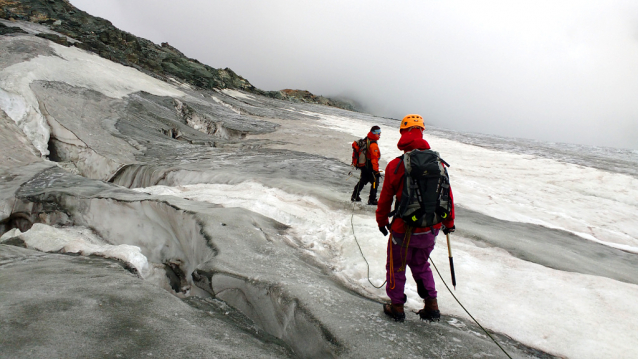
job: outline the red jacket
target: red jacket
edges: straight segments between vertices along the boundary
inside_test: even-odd
[[[370,144],[367,152],[366,153],[366,158],[370,161],[372,166],[372,170],[379,173],[379,160],[381,156],[380,151],[378,145],[376,141],[379,140],[380,136],[376,135],[371,132],[370,131],[366,137],[370,140]]]
[[[393,197],[396,197],[397,204],[400,200],[403,189],[405,169],[403,163],[399,158],[395,158],[386,167],[382,190],[378,202],[378,206],[376,212],[376,219],[379,227],[386,226],[389,222],[388,214],[392,211]],[[403,133],[397,147],[401,150],[405,152],[415,149],[421,150],[430,149],[428,142],[422,138],[421,132],[417,130],[407,132]],[[452,203],[452,208],[450,217],[442,223],[435,224],[431,228],[440,229],[442,224],[450,229],[454,224],[455,212],[452,191],[450,186],[450,199]],[[404,224],[402,220],[397,218],[392,225],[392,231],[399,233],[405,233]],[[416,233],[430,231],[430,227],[425,228],[415,228],[413,232]],[[395,173],[398,165],[399,167],[395,175]]]

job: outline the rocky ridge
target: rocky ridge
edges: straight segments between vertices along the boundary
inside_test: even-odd
[[[217,69],[186,56],[176,48],[165,42],[158,45],[148,40],[118,29],[109,21],[89,14],[76,8],[66,0],[0,0],[0,18],[8,20],[23,20],[47,26],[52,30],[76,40],[72,42],[55,34],[44,34],[38,35],[65,46],[75,46],[97,54],[102,57],[137,69],[157,78],[167,81],[174,79],[202,89],[238,89],[272,98],[298,102],[316,103],[351,110],[357,110],[351,103],[314,95],[307,91],[296,90],[264,91],[253,86],[248,80],[237,74],[231,68]],[[4,26],[0,28],[0,35],[21,31],[15,28]]]

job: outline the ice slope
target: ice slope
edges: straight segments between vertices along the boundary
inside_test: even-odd
[[[638,304],[634,299],[638,293],[638,286],[602,277],[559,271],[513,257],[502,249],[492,247],[482,248],[459,236],[453,236],[453,246],[458,284],[455,293],[483,325],[497,332],[506,333],[515,340],[548,352],[573,358],[599,358],[601,353],[608,353],[610,357],[631,358],[633,349],[638,341],[638,333],[635,329],[635,320],[638,316]],[[173,195],[195,200],[249,209],[291,226],[299,248],[312,254],[334,270],[338,277],[347,282],[356,284],[380,299],[385,297],[385,289],[377,290],[368,284],[367,269],[353,237],[352,226],[370,266],[371,281],[378,286],[385,280],[385,252],[387,240],[376,230],[376,223],[371,212],[359,210],[359,204],[354,212],[336,211],[310,196],[299,196],[255,183],[246,182],[238,185],[220,185],[204,184],[175,187],[158,186],[137,190],[159,195]],[[444,285],[435,274],[442,313],[469,318],[445,289]],[[445,239],[441,236],[431,257],[449,284],[449,272]],[[410,279],[407,286],[408,307],[416,311],[422,307],[416,289],[416,284]]]
[[[454,196],[457,204],[499,219],[538,224],[546,227],[567,230],[586,239],[638,254],[638,178],[538,157],[491,150],[431,136],[426,131],[425,136],[433,149],[439,152],[444,159],[451,164],[450,175],[452,179]],[[360,137],[369,131],[370,124],[359,120],[319,114],[313,114],[331,128]],[[396,128],[381,125],[382,135],[379,145],[384,159],[389,160],[402,154],[395,146],[400,137]]]

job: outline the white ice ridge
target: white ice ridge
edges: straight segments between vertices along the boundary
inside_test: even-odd
[[[529,345],[557,355],[573,358],[627,358],[633,355],[638,338],[635,321],[638,316],[638,286],[624,283],[606,278],[555,270],[516,258],[498,248],[480,248],[460,236],[453,236],[456,277],[458,283],[455,293],[482,325]],[[337,277],[349,283],[355,283],[379,298],[385,298],[385,289],[373,289],[367,282],[367,267],[354,240],[350,220],[352,212],[330,209],[314,197],[296,195],[250,182],[233,185],[200,184],[177,187],[156,186],[137,190],[157,195],[172,195],[189,199],[248,209],[274,219],[291,227],[301,249],[307,251],[334,270]],[[354,215],[353,221],[356,236],[370,265],[371,281],[378,286],[385,280],[385,266],[387,239],[378,232],[374,217],[370,212]],[[441,310],[446,314],[469,318],[456,303],[435,273]],[[448,283],[450,277],[445,239],[441,236],[432,254],[432,258]],[[416,285],[409,274],[406,289],[408,309],[417,310],[424,306],[418,297]]]
[[[86,256],[93,255],[120,260],[134,267],[143,278],[149,276],[151,271],[147,258],[142,253],[139,247],[125,244],[117,245],[106,244],[98,238],[88,229],[78,227],[58,228],[43,224],[36,223],[27,231],[23,233],[17,229],[13,229],[4,234],[0,239],[0,243],[14,237],[18,237],[24,241],[28,248],[46,252],[77,253]]]
[[[227,103],[226,103],[214,96],[211,96],[212,99],[217,103],[229,109],[238,114],[241,114],[241,111],[233,106]]]
[[[528,155],[521,155],[482,148],[432,136],[425,131],[425,137],[433,149],[439,152],[444,159],[451,164],[450,173],[455,202],[460,206],[504,220],[537,224],[550,228],[566,230],[586,239],[638,254],[638,180],[628,175],[612,173],[586,167]],[[305,112],[320,119],[324,126],[359,137],[365,136],[371,127],[370,123],[349,118]],[[380,125],[382,133],[379,143],[382,158],[389,162],[393,158],[402,154],[396,146],[400,137],[398,129]],[[351,146],[348,142],[344,147],[344,152]]]
[[[222,89],[221,92],[227,95],[237,99],[242,99],[255,100],[254,96],[246,94],[237,90],[229,89]]]
[[[18,125],[42,155],[48,155],[49,128],[39,109],[38,101],[29,86],[32,82],[40,80],[64,82],[70,85],[92,89],[112,98],[121,98],[135,92],[144,91],[159,96],[181,97],[186,95],[175,87],[147,75],[133,68],[121,65],[75,47],[65,47],[49,41],[49,46],[54,49],[57,56],[45,56],[41,55],[28,61],[18,63],[5,68],[0,71],[0,108],[6,112]],[[26,39],[22,37],[4,37],[1,41],[47,41],[39,38]]]

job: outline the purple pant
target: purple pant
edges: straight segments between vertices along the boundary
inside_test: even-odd
[[[387,252],[386,275],[387,282],[386,287],[386,292],[393,304],[403,304],[406,300],[404,293],[404,288],[406,280],[405,269],[401,270],[404,263],[409,267],[416,282],[419,296],[423,298],[429,297],[434,298],[438,297],[433,276],[428,260],[430,254],[434,247],[439,230],[434,229],[434,233],[429,232],[414,234],[409,238],[409,243],[407,249],[404,245],[396,244],[390,242]],[[392,236],[400,241],[404,239],[404,234],[392,232]],[[392,258],[393,271],[390,271],[390,258]]]

